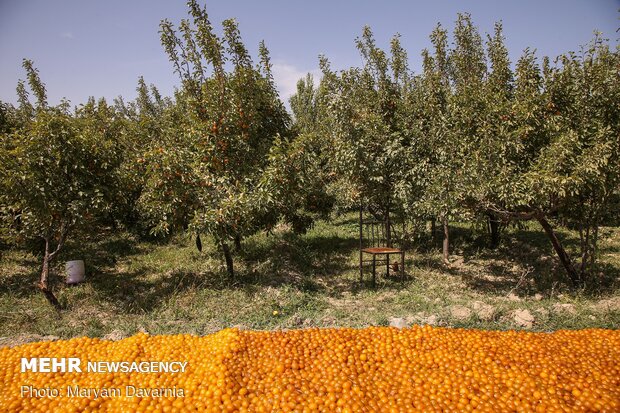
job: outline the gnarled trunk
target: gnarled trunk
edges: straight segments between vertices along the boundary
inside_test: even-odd
[[[571,283],[575,286],[579,285],[581,283],[581,279],[570,258],[554,231],[552,227],[544,215],[540,214],[536,218],[543,228],[550,240],[559,258],[567,273]]]
[[[196,238],[195,241],[196,247],[199,252],[202,252],[202,242],[199,234],[196,234]]]
[[[447,217],[443,217],[442,222],[443,220],[443,232],[444,236],[443,241],[443,260],[445,264],[449,264],[449,222]]]
[[[58,247],[54,254],[50,253],[50,241],[49,237],[45,239],[45,249],[42,269],[39,282],[37,285],[37,287],[44,295],[48,301],[56,310],[60,310],[62,308],[58,300],[53,293],[49,287],[49,266],[59,248]]]
[[[492,214],[488,214],[488,218],[490,234],[490,248],[494,249],[498,247],[500,242],[500,232],[499,225],[500,223],[496,216]]]
[[[226,242],[221,242],[221,245],[223,250],[228,272],[231,279],[234,278],[234,272],[233,261],[229,246]]]

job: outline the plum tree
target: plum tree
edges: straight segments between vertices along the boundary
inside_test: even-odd
[[[146,185],[140,200],[140,209],[154,223],[153,232],[167,233],[187,222],[193,232],[211,234],[222,249],[230,277],[234,275],[233,261],[229,243],[255,232],[277,218],[277,211],[273,210],[273,198],[261,184],[272,146],[279,136],[285,137],[288,132],[289,117],[279,97],[273,81],[268,51],[262,42],[259,47],[260,63],[256,67],[242,41],[236,20],[224,20],[222,38],[215,33],[205,8],[201,8],[196,1],[188,1],[190,19],[183,19],[177,28],[167,20],[161,22],[161,42],[182,82],[175,99],[185,116],[171,129],[147,158]]]
[[[74,114],[69,111],[69,105],[66,101],[55,107],[48,106],[45,87],[31,61],[23,60],[29,85],[36,98],[36,105],[29,104],[21,81],[17,91],[21,93],[21,106],[17,112],[28,115],[20,126],[9,133],[1,134],[0,156],[1,164],[3,201],[12,212],[2,216],[10,221],[6,227],[17,240],[36,237],[44,241],[43,261],[38,287],[53,306],[60,310],[61,306],[49,285],[50,264],[56,259],[74,228],[84,220],[86,215],[105,209],[112,197],[116,182],[114,172],[120,158],[116,139],[118,132],[112,108],[102,100],[96,104],[92,101],[77,110]]]

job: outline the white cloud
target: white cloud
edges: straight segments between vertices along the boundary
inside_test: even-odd
[[[71,32],[64,32],[60,34],[60,37],[66,39],[73,39],[74,37],[73,33]]]
[[[288,64],[282,61],[278,61],[273,63],[272,71],[275,83],[277,87],[280,97],[287,106],[288,108],[288,100],[296,91],[296,87],[298,80],[306,76],[307,73],[313,74],[314,80],[314,84],[317,86],[321,77],[321,71],[317,68],[309,70],[303,70],[299,69],[293,65]]]

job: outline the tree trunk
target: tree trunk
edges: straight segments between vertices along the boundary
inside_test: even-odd
[[[598,253],[598,248],[597,244],[598,240],[598,232],[599,228],[598,223],[598,218],[595,222],[593,229],[592,239],[592,243],[590,255],[590,271],[593,271],[597,253]]]
[[[242,248],[241,239],[241,237],[238,233],[235,237],[234,241],[235,249],[237,252],[241,252]]]
[[[565,249],[563,247],[560,241],[557,237],[550,223],[546,220],[545,216],[541,214],[537,218],[551,242],[561,262],[564,267],[571,282],[573,286],[577,286],[581,281],[578,273],[575,269],[571,260]]]
[[[586,268],[589,261],[590,241],[590,232],[592,220],[592,210],[586,215],[585,213],[588,209],[585,204],[585,201],[582,197],[581,201],[580,208],[581,215],[579,221],[580,249],[581,255],[581,264],[579,268],[579,272],[582,280],[586,272]]]
[[[499,220],[492,214],[488,214],[489,225],[490,233],[490,249],[496,249],[499,245],[500,241]]]
[[[387,247],[390,248],[392,247],[391,232],[390,212],[391,200],[390,198],[391,188],[388,192],[388,197],[386,207],[385,221],[386,229],[386,239]],[[388,262],[389,260],[389,255],[388,257]]]
[[[433,240],[435,239],[436,229],[436,218],[434,217],[432,218],[431,219],[431,239]]]
[[[443,260],[445,264],[449,264],[449,227],[448,218],[444,217],[442,221],[443,221],[443,231],[444,235],[443,242]]]
[[[579,270],[580,275],[583,277],[587,271],[587,266],[590,261],[589,256],[591,244],[590,243],[590,231],[589,220],[586,224],[585,234],[583,228],[583,222],[580,222],[580,228],[581,250],[581,264]]]
[[[234,272],[233,261],[229,246],[226,242],[221,242],[221,244],[224,254],[227,267],[227,270],[231,279],[235,278],[234,277]]]
[[[196,234],[196,238],[195,241],[196,247],[199,252],[202,252],[202,244],[201,239],[199,234]]]
[[[48,281],[49,275],[49,265],[53,257],[50,253],[49,242],[49,238],[45,238],[45,250],[42,270],[39,282],[37,286],[38,288],[44,295],[50,304],[57,310],[61,310],[61,306],[59,302],[51,290],[50,290]]]
[[[360,281],[360,285],[363,281],[363,251],[362,253],[363,245],[363,207],[361,202],[360,201],[359,220],[359,263]]]

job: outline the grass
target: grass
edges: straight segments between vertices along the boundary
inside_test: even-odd
[[[97,337],[120,338],[143,330],[153,334],[205,334],[232,326],[253,329],[386,325],[394,318],[403,318],[407,324],[424,323],[465,328],[550,330],[592,328],[619,328],[620,318],[620,228],[602,228],[600,239],[600,270],[591,289],[574,291],[566,287],[563,271],[543,233],[535,226],[507,230],[497,251],[485,248],[484,234],[472,226],[457,224],[453,229],[453,253],[451,266],[442,265],[438,241],[423,243],[407,253],[407,278],[404,282],[379,276],[376,288],[359,283],[357,223],[354,215],[344,215],[329,221],[319,221],[306,235],[296,236],[283,225],[271,234],[258,234],[244,241],[242,252],[235,252],[236,280],[229,281],[221,254],[209,240],[205,240],[203,252],[199,253],[190,237],[178,237],[167,243],[145,242],[128,233],[115,233],[108,230],[94,231],[71,241],[54,266],[55,292],[67,309],[56,314],[33,286],[38,276],[40,258],[25,250],[2,251],[0,265],[0,345],[41,339],[46,336],[65,338],[85,335]],[[87,266],[87,282],[72,288],[60,283],[63,261],[84,258]],[[564,231],[560,233],[565,244],[573,248],[579,240],[575,233]],[[515,311],[528,311],[532,319],[524,323],[515,317]]]

